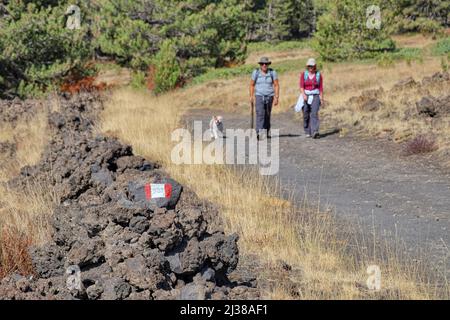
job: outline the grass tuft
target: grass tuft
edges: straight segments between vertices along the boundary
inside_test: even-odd
[[[25,276],[29,276],[34,274],[34,270],[32,264],[28,251],[29,246],[33,243],[31,236],[23,233],[13,228],[4,227],[0,232],[0,279],[1,279],[10,274],[15,273]]]
[[[418,154],[430,153],[436,151],[438,148],[438,146],[435,139],[422,135],[420,135],[406,143],[404,150],[404,154],[408,156]]]

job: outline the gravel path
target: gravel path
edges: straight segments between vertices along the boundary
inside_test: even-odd
[[[300,204],[306,199],[310,205],[319,205],[324,210],[334,210],[338,218],[355,225],[362,233],[366,239],[373,239],[374,232],[378,241],[388,243],[420,260],[430,262],[439,274],[449,276],[450,214],[450,171],[440,167],[427,157],[420,156],[406,157],[402,156],[400,146],[391,142],[350,136],[342,138],[331,128],[324,128],[321,139],[313,140],[305,137],[302,131],[300,119],[291,112],[273,115],[272,128],[280,128],[280,171],[276,178],[280,180],[282,189],[286,197],[293,197],[296,202]],[[222,114],[226,128],[249,128],[248,116],[240,114]],[[192,120],[203,120],[203,128],[207,128],[214,111],[197,109],[190,112],[185,119],[188,126],[192,124]]]

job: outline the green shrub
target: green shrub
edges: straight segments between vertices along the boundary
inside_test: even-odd
[[[423,50],[418,48],[401,48],[394,51],[395,52],[390,52],[384,53],[377,57],[377,64],[382,67],[389,67],[393,65],[397,61],[405,61],[410,66],[413,61],[422,62],[423,60]]]
[[[314,38],[313,46],[324,60],[335,61],[345,60],[357,58],[359,59],[372,58],[384,52],[395,51],[395,44],[382,24],[380,29],[367,27],[366,9],[371,5],[377,5],[383,9],[382,1],[368,0],[330,0],[330,11],[319,18],[317,29]]]
[[[69,30],[64,27],[64,10],[58,7],[38,8],[31,3],[19,15],[7,17],[0,31],[0,70],[3,80],[0,84],[0,95],[7,97],[18,95],[22,97],[39,95],[59,84],[65,77],[76,70],[81,71],[89,52],[89,44],[86,40],[86,29],[74,30]]]
[[[187,79],[200,74],[211,68],[238,64],[246,58],[246,32],[248,12],[244,11],[245,5],[238,0],[190,0],[186,1],[140,0],[135,1],[123,0],[82,1],[54,0],[5,0],[0,7],[2,17],[0,21],[0,95],[6,97],[36,95],[58,85],[70,73],[81,74],[88,59],[96,57],[108,58],[123,66],[128,67],[136,71],[137,83],[141,82],[142,74],[137,71],[146,71],[153,62],[171,67],[167,70],[159,69],[159,90],[163,91],[173,87],[180,78]],[[64,14],[69,4],[77,4],[81,8],[82,22],[82,30],[68,30],[64,27],[66,18]],[[170,39],[176,56],[170,55],[171,61],[164,60],[161,54],[156,56],[167,39]]]
[[[171,40],[166,40],[161,46],[160,51],[156,55],[153,60],[153,64],[155,68],[154,80],[155,88],[155,93],[161,93],[169,90],[174,88],[177,84],[180,79],[181,75],[181,70],[173,43]]]
[[[417,32],[428,35],[431,34],[435,35],[441,33],[443,29],[442,25],[438,22],[434,20],[422,17],[415,20],[407,19],[401,19],[397,21],[395,25],[392,26],[393,32],[398,33],[415,33]]]
[[[444,27],[448,26],[450,6],[450,1],[434,0],[394,0],[390,6],[391,10],[387,11],[386,15],[393,19],[389,26],[390,31],[396,33],[411,33],[419,32],[425,34],[431,34],[436,35],[443,32]]]
[[[438,55],[445,55],[449,53],[450,53],[450,37],[448,37],[443,39],[442,39],[436,43],[436,44],[433,48],[433,54]]]
[[[141,9],[140,1],[135,2],[126,0],[111,0],[109,1],[103,1],[103,5],[98,8],[98,19],[95,20],[92,26],[94,35],[93,44],[102,54],[112,57],[121,65],[137,70],[145,70],[150,63],[152,54],[158,50],[158,43],[152,41],[155,33],[151,26],[144,21],[139,19],[131,19],[130,15]]]
[[[131,82],[130,84],[132,88],[137,89],[144,89],[146,85],[146,77],[145,72],[138,70],[134,72],[133,71],[132,76]]]
[[[385,54],[381,54],[377,59],[377,65],[381,67],[388,68],[392,66],[395,62],[394,58],[391,54],[383,53]]]

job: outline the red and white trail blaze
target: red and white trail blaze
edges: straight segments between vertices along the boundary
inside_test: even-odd
[[[168,183],[164,184],[147,184],[145,185],[145,189],[146,199],[148,200],[160,198],[170,198],[172,193],[172,185]]]

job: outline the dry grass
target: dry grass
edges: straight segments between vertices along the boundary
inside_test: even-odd
[[[38,162],[41,156],[42,151],[47,141],[48,137],[46,133],[47,127],[47,111],[41,110],[31,121],[19,120],[16,124],[8,123],[1,123],[0,142],[8,142],[16,144],[16,153],[13,159],[10,158],[6,159],[4,155],[0,155],[1,164],[0,167],[0,182],[8,180],[18,174],[21,167],[28,165],[32,165]]]
[[[393,70],[378,68],[371,66],[360,66],[354,69],[350,66],[335,68],[328,78],[330,83],[326,88],[326,98],[327,103],[322,113],[335,124],[346,127],[350,130],[355,130],[361,134],[368,136],[387,137],[398,143],[403,143],[421,135],[432,136],[436,141],[439,154],[445,154],[450,148],[450,115],[444,115],[434,119],[408,116],[408,112],[413,112],[417,101],[427,94],[437,97],[450,93],[447,86],[448,82],[425,87],[428,92],[414,88],[407,88],[390,93],[388,92],[394,84],[409,77],[413,77],[415,81],[420,81],[426,76],[430,76],[442,70],[438,59],[429,59],[423,64],[416,63],[411,65],[404,63],[398,63]],[[383,107],[376,111],[362,111],[355,105],[348,104],[347,101],[353,96],[359,96],[365,90],[377,89],[381,87],[386,92],[378,99],[383,103]]]
[[[267,270],[275,269],[280,259],[291,265],[296,275],[287,282],[274,278],[275,285],[266,287],[265,298],[280,299],[365,299],[376,298],[399,299],[429,299],[435,297],[435,292],[425,283],[418,279],[421,274],[417,265],[400,266],[394,254],[381,260],[375,257],[368,257],[362,248],[367,244],[360,244],[356,250],[348,250],[350,241],[339,235],[332,216],[306,208],[294,208],[290,203],[272,196],[277,194],[277,187],[262,178],[250,169],[239,173],[227,166],[187,165],[174,165],[169,158],[173,144],[170,139],[172,131],[178,127],[181,116],[190,107],[198,106],[199,102],[212,106],[233,101],[245,91],[239,85],[239,81],[228,81],[219,89],[206,90],[208,84],[157,97],[144,93],[126,89],[115,91],[103,112],[100,130],[116,136],[133,146],[135,152],[145,157],[161,162],[167,171],[176,179],[192,188],[200,197],[220,205],[227,232],[237,232],[240,236],[240,253],[247,256],[256,254]],[[378,263],[383,269],[383,291],[373,294],[364,289],[367,276],[365,272],[369,263]],[[262,272],[264,276],[272,277],[280,272],[266,274]]]
[[[36,164],[41,157],[42,152],[48,140],[47,123],[47,112],[44,108],[37,111],[36,116],[28,121],[20,119],[15,124],[9,123],[1,123],[0,140],[16,144],[16,151],[12,158],[5,155],[0,155],[0,228],[1,232],[0,241],[0,277],[12,272],[18,272],[24,274],[31,274],[31,268],[26,249],[30,244],[41,244],[47,241],[50,235],[49,219],[52,213],[52,207],[57,201],[56,191],[51,189],[42,181],[32,182],[21,190],[16,190],[7,186],[6,182],[19,174],[20,170],[23,166]],[[52,99],[50,111],[58,108],[58,102]]]
[[[49,224],[49,220],[52,214],[52,208],[58,201],[57,192],[46,185],[44,181],[36,181],[28,185],[22,190],[14,190],[4,185],[0,185],[0,227],[6,227],[17,231],[30,237],[33,244],[44,244],[49,238],[51,230]]]
[[[409,34],[411,35],[405,34],[407,35],[395,35],[391,38],[395,41],[398,48],[424,48],[429,47],[436,43],[438,39],[433,39],[432,37],[423,35],[424,34]]]
[[[0,279],[14,272],[24,275],[32,275],[34,272],[29,254],[28,253],[28,247],[32,244],[31,237],[11,228],[5,227],[0,231]]]
[[[270,53],[270,60],[275,64],[279,62],[282,62],[291,60],[295,60],[306,59],[314,54],[313,50],[308,48],[303,48],[301,49],[293,49],[284,51],[274,52]],[[257,65],[261,57],[267,53],[260,51],[250,53],[245,62],[247,64]]]
[[[412,155],[416,154],[429,153],[434,151],[438,148],[437,147],[435,140],[431,138],[429,138],[425,136],[418,136],[412,140],[407,143],[405,147],[404,152],[406,155]]]
[[[381,68],[375,64],[361,63],[347,63],[326,65],[322,72],[324,76],[324,96],[326,103],[323,110],[326,115],[332,112],[338,114],[342,107],[350,97],[359,95],[364,90],[379,88],[389,89],[397,82],[406,78],[411,77],[420,80],[425,76],[430,76],[436,72],[441,71],[440,60],[431,58],[421,63],[411,63],[410,65],[404,62],[400,62],[394,65],[391,69]],[[298,97],[298,77],[299,71],[284,74],[280,80],[285,86],[290,86],[283,91],[283,96],[281,100],[281,109],[286,110],[288,107],[293,105]]]

